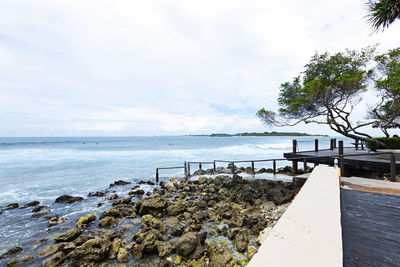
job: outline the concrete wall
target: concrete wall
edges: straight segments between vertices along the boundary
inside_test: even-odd
[[[248,265],[249,267],[266,266],[270,267],[295,266],[342,266],[343,261],[340,212],[340,192],[338,174],[338,170],[332,167],[318,166],[314,170],[300,191],[286,211],[275,226],[272,231]]]

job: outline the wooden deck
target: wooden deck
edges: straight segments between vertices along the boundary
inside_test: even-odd
[[[347,189],[341,188],[341,212],[343,247],[343,266],[400,266],[400,195],[396,195],[384,193],[376,193],[368,192],[363,184],[364,190],[360,191],[355,187]],[[376,190],[372,188],[372,191]]]
[[[365,156],[354,156],[344,157],[344,163],[346,171],[354,169],[369,170],[379,170],[387,172],[391,171],[390,170],[390,160],[383,158],[383,155],[374,155],[366,150],[357,150],[354,148],[344,147],[344,154],[359,154]],[[284,157],[287,158],[315,157],[325,156],[328,157],[334,157],[338,156],[338,148],[334,148],[333,150],[327,149],[319,150],[318,152],[314,151],[302,151],[295,153],[284,153]],[[316,158],[314,159],[307,159],[307,163],[312,163],[333,165],[333,158]],[[400,161],[396,161],[396,167],[397,173],[400,173]],[[299,159],[299,163],[303,160]]]

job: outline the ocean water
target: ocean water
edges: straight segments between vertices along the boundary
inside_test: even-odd
[[[195,136],[169,136],[167,137],[93,137],[59,138],[0,138],[0,255],[16,246],[22,247],[23,251],[18,257],[36,255],[39,250],[54,243],[54,237],[74,226],[77,218],[88,213],[94,213],[97,217],[112,205],[110,201],[105,201],[104,197],[87,197],[88,192],[109,190],[107,194],[117,193],[121,197],[128,196],[128,191],[141,180],[155,180],[155,171],[156,167],[183,166],[185,161],[241,160],[256,159],[282,158],[284,153],[292,150],[292,138],[298,140],[299,150],[314,150],[314,137],[217,137]],[[40,201],[40,205],[45,205],[50,212],[47,217],[32,218],[32,208],[3,210],[7,204],[17,202],[21,206],[34,200]],[[83,201],[71,204],[54,203],[55,199],[62,194],[66,194],[84,197]],[[139,218],[129,219],[124,218],[119,225],[130,224],[128,235],[140,230]],[[183,177],[183,169],[177,170],[164,170],[160,172],[161,179],[177,176]],[[56,215],[63,217],[67,222],[49,228],[47,224],[48,218]],[[128,185],[109,188],[110,184],[119,179],[133,182]],[[329,148],[329,137],[318,137],[321,148]],[[256,168],[271,167],[271,163],[256,163]],[[145,191],[152,191],[153,187],[149,185],[139,185]],[[0,260],[0,266],[5,265],[8,259]],[[277,162],[278,166],[286,165],[290,162]],[[41,263],[41,259],[35,257],[34,263]],[[281,179],[280,177],[271,175],[270,179]],[[345,139],[345,144],[349,144],[351,140]],[[197,166],[192,166],[191,171],[195,171]],[[216,166],[227,167],[221,164]],[[93,225],[98,225],[98,220]],[[244,164],[238,166],[250,166]]]
[[[72,194],[84,196],[89,192],[104,188],[117,179],[123,179],[133,181],[155,179],[155,171],[156,167],[183,166],[184,161],[211,161],[215,159],[230,160],[280,158],[284,153],[292,150],[292,140],[296,138],[300,150],[310,150],[314,148],[314,137],[218,137],[196,136],[165,136],[163,137],[84,137],[64,138],[60,137],[18,138],[0,138],[0,207],[13,202],[26,202],[37,200],[45,203],[54,201],[57,196],[64,194]],[[160,170],[160,176],[169,177],[174,175],[183,176],[183,170]],[[320,148],[329,146],[329,137],[320,137]],[[255,167],[272,167],[265,163],[260,163]],[[288,162],[278,162],[278,165],[286,165]],[[196,166],[192,166],[192,171],[196,170]]]

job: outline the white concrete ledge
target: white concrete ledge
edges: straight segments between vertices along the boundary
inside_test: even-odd
[[[286,211],[275,226],[270,234],[254,256],[248,265],[249,267],[266,266],[270,267],[301,266],[342,266],[343,262],[340,211],[340,192],[338,174],[338,170],[332,167],[318,166],[314,170],[300,191]]]

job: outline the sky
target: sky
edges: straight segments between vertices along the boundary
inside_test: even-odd
[[[367,12],[366,1],[347,0],[259,1],[254,0],[186,1],[108,1],[0,0],[0,136],[145,136],[275,131],[295,131],[333,135],[328,126],[302,125],[290,128],[267,128],[254,114],[261,108],[276,110],[280,84],[297,76],[315,52],[339,52],[346,48],[355,49],[379,43],[378,51],[396,48],[399,44],[400,20],[383,32],[374,34],[364,18]],[[365,115],[365,105],[376,100],[371,91],[354,114],[362,119]],[[380,135],[368,127],[367,132]]]

